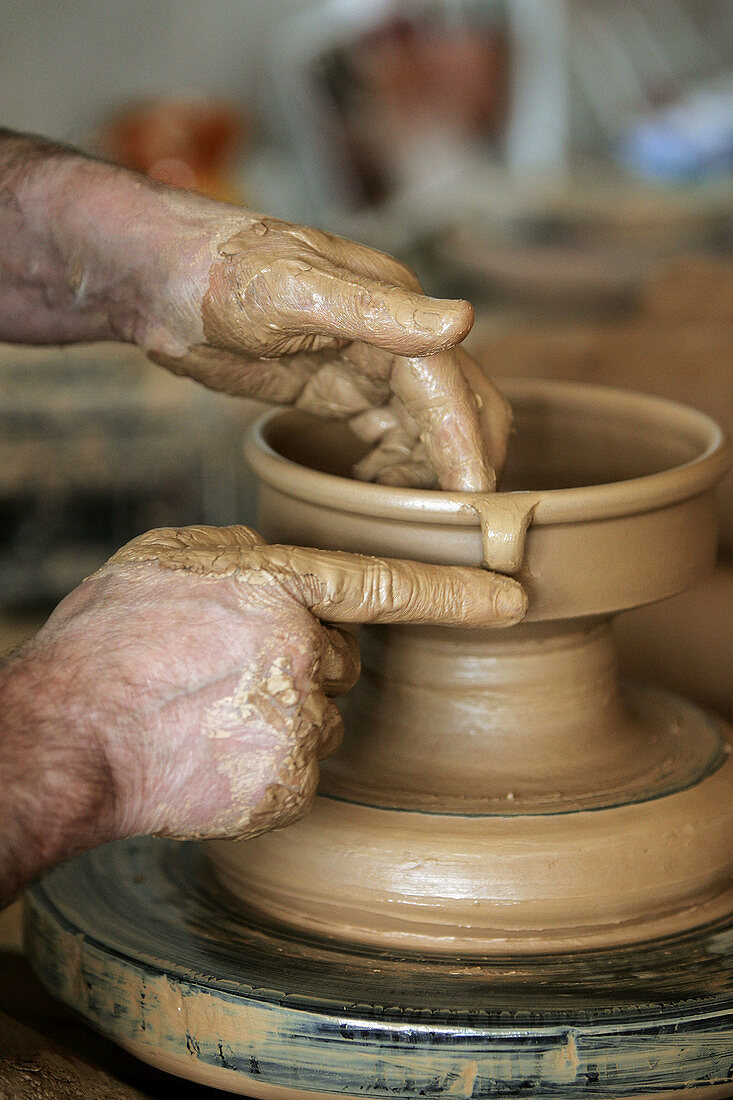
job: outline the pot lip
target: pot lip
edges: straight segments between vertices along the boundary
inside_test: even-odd
[[[606,484],[535,491],[521,490],[493,493],[437,491],[385,486],[317,471],[281,456],[267,441],[266,430],[271,421],[293,410],[280,407],[266,412],[249,427],[244,444],[245,457],[256,474],[265,483],[296,499],[355,514],[424,523],[478,526],[479,518],[473,504],[480,501],[512,502],[523,511],[532,511],[532,526],[606,519],[648,512],[686,500],[712,489],[723,477],[730,466],[730,442],[727,434],[711,417],[689,406],[658,396],[588,383],[526,378],[493,379],[510,402],[517,399],[561,397],[564,408],[600,409],[612,417],[616,411],[642,413],[700,442],[701,451],[695,458],[657,473]]]

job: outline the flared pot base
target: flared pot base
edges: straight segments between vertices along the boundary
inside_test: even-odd
[[[247,842],[213,841],[205,847],[216,877],[250,918],[303,936],[361,944],[362,948],[490,957],[607,948],[666,937],[726,918],[733,910],[733,732],[723,721],[673,694],[639,686],[626,686],[623,714],[639,739],[660,746],[654,771],[647,768],[639,780],[609,790],[606,803],[587,810],[577,797],[560,799],[546,812],[536,812],[530,799],[517,796],[486,813],[444,813],[439,802],[431,813],[408,805],[389,807],[319,793],[311,812],[288,829],[271,832]],[[588,763],[584,780],[590,786],[608,784],[608,775]],[[515,769],[528,771],[533,762],[527,753],[516,753]]]
[[[120,843],[92,852],[51,872],[30,894],[26,915],[27,948],[34,967],[48,988],[100,1030],[142,1059],[181,1076],[248,1096],[298,1098],[347,1095],[382,1097],[526,1095],[551,1100],[583,1096],[712,1100],[733,1095],[733,919],[658,941],[609,950],[485,960],[395,954],[300,938],[247,922],[215,884],[196,846],[144,839]]]

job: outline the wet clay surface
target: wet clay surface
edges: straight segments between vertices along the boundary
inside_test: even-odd
[[[724,729],[678,700],[618,691],[607,622],[610,612],[682,590],[713,565],[715,525],[712,492],[725,467],[725,445],[711,421],[655,401],[570,388],[520,388],[539,468],[558,487],[538,490],[494,530],[499,549],[525,542],[518,572],[536,619],[499,634],[376,622],[366,647],[368,699],[351,718],[349,738],[309,816],[291,828],[244,843],[158,849],[152,841],[115,846],[54,871],[32,894],[28,948],[48,987],[130,1050],[173,1071],[260,1097],[312,1098],[332,1094],[491,1096],[528,1093],[544,1100],[660,1096],[725,1097],[733,1064],[730,870],[733,767]],[[366,485],[308,471],[263,448],[254,464],[261,481],[262,525],[281,568],[294,542],[343,552],[355,546],[445,562],[479,564],[486,554],[479,515],[467,499]],[[657,429],[651,440],[639,428],[653,419]]]
[[[680,691],[733,722],[733,678],[731,674],[731,654],[733,650],[733,555],[724,554],[712,575],[692,591],[621,617],[615,623],[621,669],[624,676],[659,684],[671,690]]]
[[[259,481],[260,529],[270,541],[381,554],[438,564],[482,565],[514,572],[522,552],[522,568],[515,574],[529,596],[528,620],[555,620],[613,612],[666,597],[692,586],[712,568],[718,544],[714,487],[727,471],[727,445],[719,428],[703,414],[658,399],[569,384],[514,380],[505,386],[514,408],[516,432],[506,475],[507,491],[494,494],[444,493],[357,484],[346,476],[359,451],[352,432],[334,429],[320,447],[314,443],[314,419],[298,411],[271,414],[252,431],[245,453]]]
[[[339,475],[338,441],[331,437],[326,471],[309,469],[311,426],[300,413],[272,415],[250,441],[247,453],[260,480],[261,523],[268,537],[330,548],[360,547],[439,562],[486,562],[514,572],[530,597],[527,620],[501,635],[436,627],[371,625],[362,630],[363,675],[344,705],[346,733],[342,749],[324,766],[320,794],[309,817],[284,833],[262,837],[246,846],[213,845],[209,856],[222,882],[256,918],[312,936],[450,954],[544,953],[646,940],[719,919],[730,911],[732,769],[726,728],[675,698],[619,688],[609,614],[689,588],[712,569],[715,553],[714,487],[726,471],[726,442],[712,421],[670,403],[599,388],[528,382],[509,387],[518,431],[506,478],[517,490],[477,498],[359,485]]]
[[[500,325],[479,320],[469,339],[474,353],[493,374],[541,376],[597,382],[666,395],[707,411],[730,432],[733,425],[733,265],[724,258],[688,256],[662,266],[644,288],[639,308],[622,322],[592,324],[530,321]],[[733,719],[733,688],[729,655],[733,649],[733,581],[730,574],[733,543],[733,478],[728,474],[717,492],[723,557],[715,578],[671,600],[623,616],[616,625],[623,674],[680,691]]]
[[[551,1100],[597,1095],[607,1100],[650,1093],[670,1099],[686,1088],[688,1097],[728,1095],[733,1040],[729,1025],[731,1007],[730,924],[621,950],[532,957],[448,958],[359,951],[338,943],[318,943],[248,923],[211,882],[192,847],[145,840],[112,846],[53,873],[35,893],[30,908],[30,942],[36,968],[57,994],[138,1055],[174,1071],[250,1095],[348,1094],[357,1088],[379,1097],[427,1094],[478,1097],[519,1092]]]

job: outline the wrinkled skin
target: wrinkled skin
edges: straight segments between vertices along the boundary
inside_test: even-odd
[[[0,130],[0,339],[34,344],[116,339],[137,344],[157,363],[223,392],[298,406],[323,416],[350,419],[373,451],[355,473],[364,479],[446,489],[492,491],[503,465],[511,419],[507,404],[459,344],[472,326],[473,312],[468,302],[427,298],[410,269],[381,252],[315,229],[291,224],[165,186],[51,143]]]
[[[324,626],[296,599],[276,585],[251,583],[235,574],[215,579],[162,568],[152,562],[111,564],[94,575],[60,605],[44,630],[71,658],[71,667],[85,662],[84,676],[102,690],[102,729],[115,782],[116,835],[152,833],[181,836],[250,836],[275,825],[284,825],[302,814],[313,796],[318,776],[317,760],[335,750],[341,738],[341,719],[330,696],[347,690],[359,675],[359,658],[355,640],[340,631]]]
[[[292,822],[306,810],[317,788],[318,760],[339,746],[343,726],[331,697],[348,689],[359,675],[359,655],[354,638],[327,623],[408,622],[506,626],[521,620],[527,607],[524,592],[514,580],[479,569],[445,567],[267,544],[247,527],[161,529],[136,538],[62,601],[36,637],[0,668],[0,701],[5,725],[0,767],[4,812],[0,812],[0,901],[56,861],[109,839],[141,834],[245,837]]]
[[[152,651],[144,666],[170,688],[170,669],[181,659],[180,700],[167,698],[152,720],[138,714],[142,745],[163,746],[170,774],[163,777],[158,748],[144,772],[148,778],[158,774],[167,798],[144,823],[143,830],[180,835],[250,836],[299,818],[313,799],[318,779],[317,761],[337,749],[343,733],[341,717],[330,697],[348,690],[357,680],[361,663],[354,637],[324,623],[400,622],[506,626],[518,622],[527,608],[522,588],[510,578],[474,569],[452,568],[266,543],[254,531],[240,526],[227,528],[154,529],[126,545],[88,585],[102,584],[105,595],[116,588],[126,601],[138,596],[138,605],[166,614],[184,599],[197,612],[189,653],[195,654],[195,668],[188,663],[189,648],[167,641]],[[150,618],[142,625],[142,637],[154,638],[161,633]],[[228,610],[239,621],[227,624]],[[185,640],[192,628],[180,627]],[[127,683],[139,680],[133,671]]]

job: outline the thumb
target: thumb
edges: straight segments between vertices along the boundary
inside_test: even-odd
[[[481,569],[440,565],[283,545],[253,547],[243,555],[242,565],[269,573],[295,598],[319,618],[334,623],[406,623],[481,627],[514,625],[524,618],[527,608],[527,598],[521,586],[510,578]]]
[[[342,268],[324,259],[293,280],[284,280],[273,297],[273,306],[278,307],[284,329],[329,336],[340,341],[361,341],[394,353],[406,355],[428,355],[456,346],[472,328],[474,316],[472,307],[464,300],[438,299],[399,285],[394,285]]]

